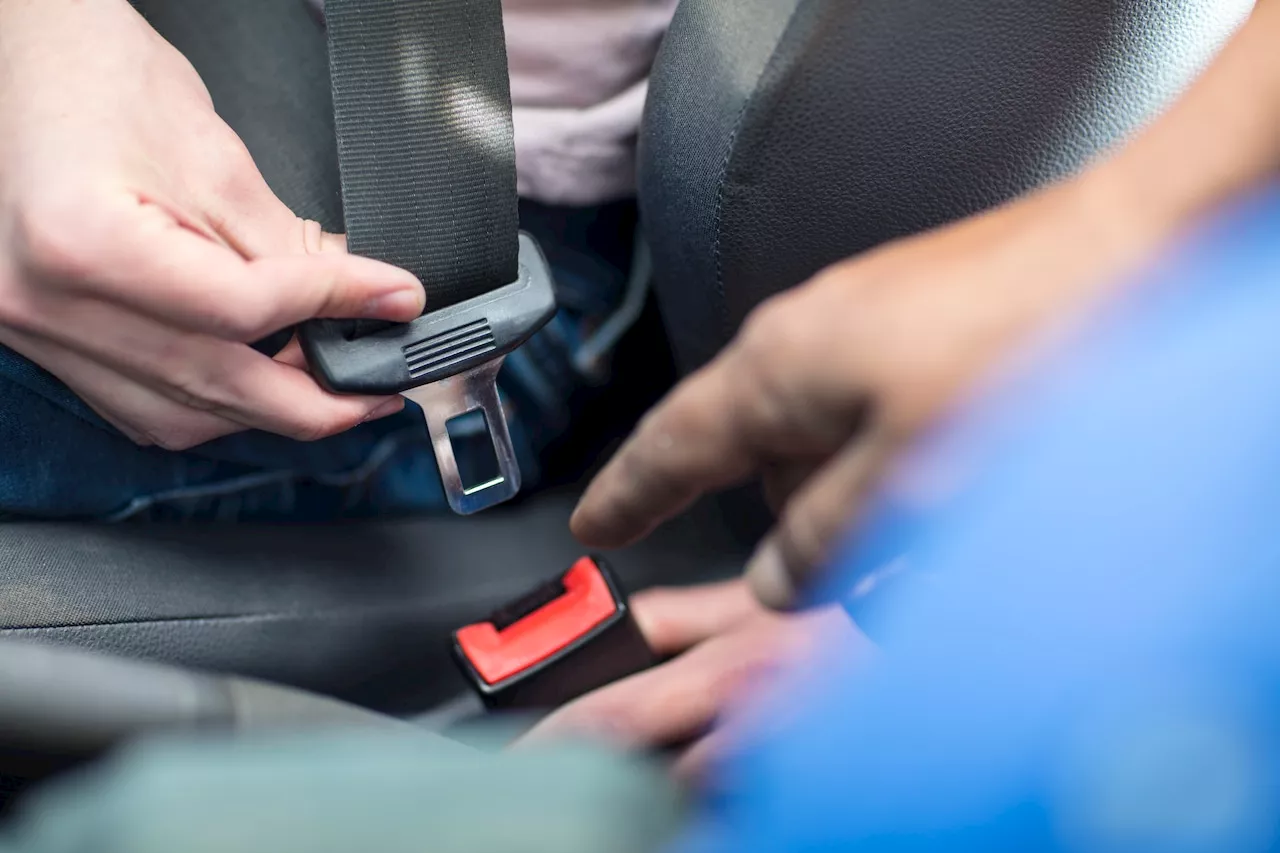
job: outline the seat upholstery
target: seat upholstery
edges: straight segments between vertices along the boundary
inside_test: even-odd
[[[322,526],[230,526],[22,524],[0,525],[0,638],[68,644],[125,656],[259,678],[307,689],[390,713],[418,712],[466,688],[450,659],[449,639],[451,631],[483,616],[570,565],[582,552],[567,530],[574,492],[540,496],[466,520],[450,516],[405,521]],[[729,575],[740,565],[741,550],[713,504],[663,530],[644,546],[608,557],[629,589]]]
[[[754,304],[833,260],[983,208],[1069,172],[1144,121],[1189,80],[1246,12],[1243,0],[684,0],[661,54],[642,138],[642,199],[668,327],[686,366],[710,358]],[[0,526],[0,637],[45,640],[283,682],[396,713],[421,709],[458,688],[445,647],[448,631],[568,564],[578,553],[565,526],[573,495],[547,495],[476,518],[310,528],[14,525]],[[218,110],[241,134],[274,190],[298,212],[335,228],[341,219],[322,33],[301,0],[134,0],[203,73]],[[711,505],[615,560],[631,587],[732,572],[742,550],[717,507]]]
[[[843,258],[990,207],[1073,172],[1148,120],[1189,82],[1251,9],[1251,0],[742,0],[684,0],[659,57],[641,140],[641,202],[653,251],[663,315],[684,369],[692,368],[712,357],[759,302]]]
[[[337,148],[324,29],[310,4],[303,0],[130,0],[136,9],[193,64],[207,86],[219,116],[237,131],[275,194],[298,215],[319,222],[328,232],[342,232],[343,224]]]

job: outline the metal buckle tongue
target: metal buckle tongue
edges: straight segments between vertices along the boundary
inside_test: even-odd
[[[480,366],[430,384],[406,391],[403,396],[419,405],[422,409],[441,475],[443,486],[451,508],[458,514],[469,515],[487,509],[514,497],[521,489],[521,474],[496,386],[496,378],[506,356],[501,356]],[[477,410],[482,411],[488,424],[497,463],[498,476],[486,482],[467,487],[462,480],[448,428],[449,421]]]
[[[526,341],[555,315],[556,304],[549,266],[532,236],[520,234],[519,279],[496,290],[424,315],[413,322],[353,339],[338,322],[319,320],[304,325],[300,338],[313,372],[330,390],[341,393],[382,394],[400,393],[422,407],[450,506],[459,514],[472,514],[512,498],[521,488],[521,476],[495,382],[505,356]],[[449,433],[449,421],[477,410],[484,413],[497,462],[497,476],[487,482],[465,487]]]

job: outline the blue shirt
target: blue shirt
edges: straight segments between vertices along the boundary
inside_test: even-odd
[[[723,768],[720,791],[679,849],[684,853],[776,851],[1162,851],[1232,853],[1280,848],[1280,300],[1280,192],[1271,192],[1217,223],[1122,298],[1063,354],[967,413],[927,444],[834,567],[824,596],[842,599],[883,645],[883,660],[868,672],[837,650],[776,704],[778,722]]]

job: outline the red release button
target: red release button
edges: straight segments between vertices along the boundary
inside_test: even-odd
[[[564,594],[499,632],[492,623],[479,623],[462,628],[456,634],[457,642],[475,670],[488,685],[495,685],[548,659],[614,615],[616,606],[613,596],[599,569],[591,558],[583,557],[563,576]]]

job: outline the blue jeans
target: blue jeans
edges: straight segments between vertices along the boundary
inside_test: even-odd
[[[17,353],[0,347],[0,518],[86,518],[99,519],[309,521],[442,511],[446,504],[420,412],[412,403],[400,414],[316,443],[303,443],[254,431],[235,435],[180,453],[136,446],[99,417],[58,380]],[[507,359],[499,384],[511,418],[512,434],[527,483],[536,486],[540,476],[540,453],[572,426],[575,396],[582,383],[572,367],[573,354],[593,325],[610,312],[622,296],[629,268],[634,226],[634,205],[628,202],[593,208],[569,209],[522,203],[522,226],[540,239],[555,273],[561,311],[541,333]]]

